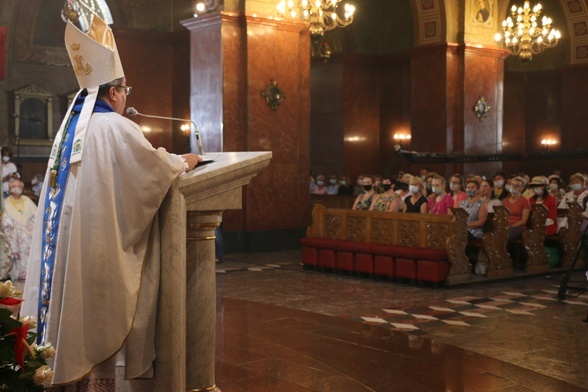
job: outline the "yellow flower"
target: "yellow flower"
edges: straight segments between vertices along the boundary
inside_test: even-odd
[[[37,385],[47,384],[46,385],[50,384],[53,376],[53,372],[51,368],[49,366],[45,365],[38,368],[33,376],[33,382]]]
[[[13,283],[9,280],[3,283],[0,283],[0,298],[6,298],[11,296],[15,294],[19,294],[16,289],[12,284]]]

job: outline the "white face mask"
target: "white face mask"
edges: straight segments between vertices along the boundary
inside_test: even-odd
[[[549,183],[549,188],[551,191],[555,191],[559,189],[558,186],[558,184],[552,184],[554,183],[550,184]]]
[[[10,193],[14,194],[15,195],[21,195],[23,192],[24,191],[20,188],[14,187],[16,188],[10,188]]]
[[[10,157],[6,156],[3,156],[2,158],[3,162],[7,163],[8,162],[10,161]]]
[[[414,185],[410,185],[409,188],[410,192],[414,193],[412,194],[419,192],[419,187]]]
[[[502,180],[498,180],[494,182],[494,185],[499,188],[502,188],[504,184],[504,181]]]
[[[533,188],[532,188],[535,195],[537,195],[537,196],[542,194],[543,193],[543,189],[539,187],[535,187]]]
[[[570,187],[572,191],[578,191],[582,189],[582,185],[578,183],[574,183],[576,184],[572,184]]]
[[[33,178],[31,181],[32,186],[33,185],[36,185],[37,183],[37,178]]]
[[[450,185],[450,189],[453,191],[455,191],[459,190],[460,187],[459,184],[457,184],[451,183]]]

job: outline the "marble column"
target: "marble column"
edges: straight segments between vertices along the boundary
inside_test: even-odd
[[[215,260],[215,230],[220,224],[222,220],[222,211],[189,211],[187,215],[187,244],[186,248],[187,258],[186,279],[187,283],[186,310],[187,315],[186,324],[186,345],[194,350],[186,354],[186,362],[188,371],[186,375],[186,391],[220,391],[215,384],[214,372],[215,360],[215,337],[216,293]]]

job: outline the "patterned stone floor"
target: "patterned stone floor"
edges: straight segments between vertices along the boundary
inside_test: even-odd
[[[299,251],[229,256],[217,266],[218,319],[217,334],[217,383],[223,391],[271,390],[275,391],[306,390],[329,391],[491,391],[572,391],[588,389],[588,375],[583,360],[588,349],[587,324],[582,322],[588,312],[588,295],[579,291],[570,293],[566,301],[559,301],[556,296],[562,276],[548,276],[475,285],[464,287],[439,289],[302,271]],[[323,354],[309,349],[316,341],[317,345],[333,351],[332,357],[320,359]],[[356,362],[373,364],[358,373],[347,365]],[[577,272],[573,278],[575,286],[586,287],[585,276]],[[238,389],[251,382],[271,389]],[[460,368],[459,375],[447,374],[447,366]],[[403,357],[409,362],[416,361],[413,368],[403,369]],[[443,364],[429,355],[444,352]],[[435,381],[423,382],[423,376],[432,374]],[[434,366],[443,366],[446,371],[437,374]],[[297,380],[298,373],[313,380]],[[324,372],[319,375],[310,371],[318,368]],[[246,334],[235,341],[232,330],[238,335]],[[233,350],[243,350],[236,359]],[[381,369],[379,377],[373,374],[374,369]],[[280,328],[266,328],[275,322]],[[240,319],[238,323],[226,322],[234,318]],[[380,382],[374,381],[374,377],[385,378]],[[394,364],[390,370],[388,361]]]

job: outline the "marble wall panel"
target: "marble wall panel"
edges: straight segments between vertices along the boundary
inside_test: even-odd
[[[273,157],[269,167],[260,173],[249,188],[247,194],[247,219],[246,226],[248,230],[266,230],[276,228],[295,228],[302,227],[307,223],[300,211],[308,212],[308,188],[301,185],[308,181],[308,171],[309,153],[300,149],[308,146],[309,119],[309,63],[300,59],[309,57],[308,45],[301,45],[301,40],[309,40],[308,35],[300,35],[300,29],[295,26],[291,28],[256,18],[247,18],[247,144],[249,150],[273,151]],[[286,98],[273,112],[267,104],[261,93],[273,78],[282,89]],[[303,171],[304,178],[299,177]]]
[[[444,45],[438,45],[425,47],[413,53],[411,61],[411,110],[412,124],[411,129],[412,135],[411,144],[413,150],[424,152],[446,152],[446,105],[447,101],[446,94],[446,49]]]
[[[380,67],[380,93],[381,97],[380,102],[380,158],[385,171],[387,170],[394,174],[401,170],[406,171],[410,171],[410,165],[405,159],[397,156],[394,146],[399,143],[393,137],[396,132],[410,134],[411,132],[410,99],[410,90],[411,86],[410,73],[410,64],[409,59],[403,58],[384,61]],[[412,149],[410,141],[401,143],[404,149],[410,150]]]
[[[221,30],[222,22],[219,12],[196,19],[187,20],[182,23],[191,32],[190,45],[191,83],[190,106],[191,118],[195,121],[201,131],[204,148],[206,152],[223,151],[223,131],[222,92],[223,82],[222,59],[222,41]]]
[[[381,174],[382,170],[382,164],[380,160],[380,103],[379,64],[370,57],[350,57],[345,59],[343,75],[344,107],[344,130],[343,134],[344,148],[344,171],[354,177],[361,173]]]
[[[227,17],[223,20],[222,33],[223,101],[223,151],[247,151],[247,114],[245,105],[247,88],[247,64],[243,59],[247,58],[246,26],[241,18]]]
[[[172,50],[173,67],[172,72],[172,116],[178,118],[190,119],[190,64],[189,60],[190,56],[190,33],[186,30],[173,35]],[[173,151],[177,151],[181,152],[190,147],[186,136],[181,132],[175,131],[172,136],[173,146]]]
[[[163,116],[173,116],[173,61],[169,60],[173,58],[172,40],[168,33],[157,33],[123,29],[113,29],[128,85],[133,87],[133,93],[127,98],[127,107],[135,107],[140,113]],[[180,123],[168,120],[153,119],[138,116],[131,118],[144,129],[144,134],[155,147],[163,147],[171,151],[173,150],[172,140],[172,134],[179,132]]]
[[[577,88],[580,86],[588,86],[588,65],[583,65],[567,68],[562,70],[561,115],[561,127],[562,135],[560,148],[563,150],[571,150],[577,148],[588,148],[588,134],[586,131],[586,124],[588,124],[588,110],[586,110],[586,102],[588,102],[588,88]]]
[[[327,62],[316,60],[312,62],[310,75],[311,109],[310,158],[311,156],[310,169],[313,175],[333,173],[342,175],[344,170],[343,159],[343,93],[342,89],[343,77],[343,64],[340,57],[331,59]]]

